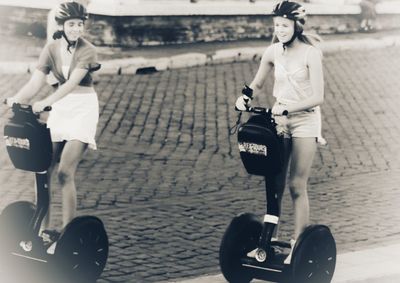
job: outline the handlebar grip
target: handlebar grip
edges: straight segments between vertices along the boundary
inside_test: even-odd
[[[47,106],[42,110],[45,111],[47,112],[52,110],[52,106]]]
[[[288,111],[289,110],[284,110],[282,114],[283,116],[287,116],[289,114]]]

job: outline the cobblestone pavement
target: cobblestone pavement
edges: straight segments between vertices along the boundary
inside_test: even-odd
[[[101,112],[98,134],[99,151],[89,151],[80,165],[77,177],[79,208],[81,214],[99,215],[104,221],[110,237],[110,256],[106,269],[99,282],[157,282],[218,272],[218,248],[223,232],[233,216],[244,211],[254,212],[261,216],[264,211],[264,187],[262,178],[248,175],[242,166],[236,145],[236,136],[230,136],[228,130],[235,122],[238,114],[232,109],[243,82],[250,82],[258,67],[258,62],[243,62],[173,70],[146,75],[126,76],[101,76],[96,88],[99,93]],[[364,51],[351,51],[327,54],[325,58],[326,100],[323,106],[323,133],[330,145],[319,149],[314,164],[309,189],[312,221],[329,225],[334,233],[340,252],[400,241],[400,215],[396,212],[400,198],[400,151],[399,97],[400,51],[397,47]],[[15,170],[10,164],[1,139],[0,144],[0,209],[13,200],[33,199],[33,178],[27,173]],[[28,75],[3,75],[0,79],[1,99],[12,95],[28,79]],[[285,196],[280,236],[284,239],[290,238],[292,224],[290,199]],[[60,192],[55,189],[53,226],[60,226]],[[0,127],[4,125],[10,114],[3,105],[0,109]],[[270,98],[258,96],[253,105],[270,105]],[[266,92],[270,93],[271,79],[266,85]],[[41,94],[46,95],[50,91],[47,87]]]

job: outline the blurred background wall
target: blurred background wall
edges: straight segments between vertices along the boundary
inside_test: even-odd
[[[87,36],[93,43],[99,46],[111,46],[128,47],[218,41],[230,41],[242,39],[270,38],[272,34],[272,18],[270,13],[276,1],[268,0],[152,0],[92,0],[87,8],[90,14]],[[40,38],[46,38],[46,24],[48,11],[62,1],[58,0],[0,0],[0,36],[22,36],[27,35]],[[303,2],[309,15],[305,29],[321,34],[338,33],[350,33],[358,30],[361,21],[359,0],[308,0]],[[380,0],[376,6],[377,16],[377,30],[400,29],[400,0]]]

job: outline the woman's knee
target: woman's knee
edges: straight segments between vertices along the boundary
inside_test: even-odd
[[[289,181],[289,187],[292,199],[294,200],[306,195],[307,194],[306,189],[307,185],[307,181],[305,178],[301,178],[297,177],[298,178],[294,178]]]
[[[74,174],[72,170],[68,170],[67,168],[59,168],[58,173],[57,171],[57,176],[59,181],[61,185],[63,185],[72,181],[74,177]]]

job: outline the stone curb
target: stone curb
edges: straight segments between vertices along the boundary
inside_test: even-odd
[[[193,67],[197,66],[236,62],[252,60],[259,60],[264,52],[265,47],[243,47],[239,48],[234,48],[218,50],[211,54],[195,53],[187,53],[176,55],[169,57],[164,57],[152,59],[151,58],[137,57],[117,59],[102,61],[102,67],[98,73],[101,74],[108,74],[113,75],[145,73],[173,69]],[[379,39],[369,38],[352,40],[354,39],[333,40],[322,42],[320,46],[324,53],[329,53],[341,51],[359,49],[363,50],[390,47],[393,46],[400,46],[400,36],[387,36]],[[37,62],[0,62],[0,73],[5,74],[16,74],[31,73],[35,68]]]

